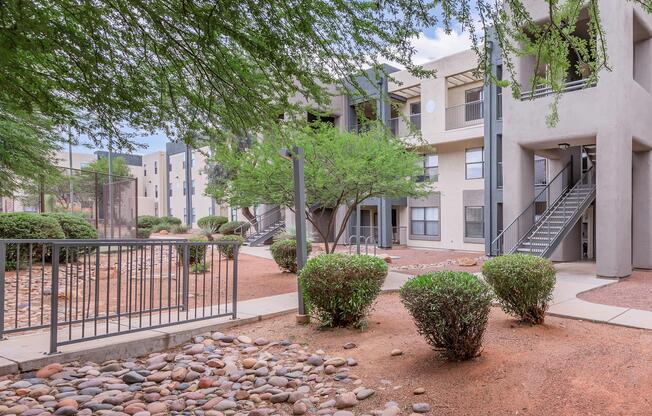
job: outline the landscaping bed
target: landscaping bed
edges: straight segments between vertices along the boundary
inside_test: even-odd
[[[578,294],[577,298],[590,302],[628,308],[640,309],[648,311],[652,311],[652,272],[648,271],[637,270],[632,272],[630,276],[615,282],[611,284]]]

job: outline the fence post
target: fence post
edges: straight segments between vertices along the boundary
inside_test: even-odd
[[[60,246],[54,242],[53,246],[52,263],[51,302],[50,343],[50,349],[49,353],[53,354],[57,352],[58,336],[58,292],[59,268]]]
[[[0,242],[0,340],[4,339],[4,319],[5,297],[5,280],[6,258],[6,242]]]
[[[190,248],[190,242],[185,240],[183,247],[183,276],[182,291],[183,307],[187,312],[189,309],[189,272],[190,264],[189,266]]]
[[[237,319],[237,306],[238,284],[238,257],[240,245],[237,243],[233,243],[234,245],[233,271],[233,295],[232,310],[233,314],[232,319]]]

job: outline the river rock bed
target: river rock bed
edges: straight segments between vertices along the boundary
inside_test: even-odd
[[[114,360],[101,363],[85,363],[51,364],[36,372],[0,379],[0,414],[28,416],[45,415],[124,415],[143,416],[173,414],[180,415],[248,415],[252,416],[317,414],[322,415],[345,416],[364,413],[355,410],[359,403],[375,394],[375,390],[365,387],[355,373],[356,362],[353,358],[330,356],[321,350],[309,351],[301,345],[285,341],[271,342],[267,339],[228,335],[217,332],[196,337],[181,348],[170,352],[153,354],[136,359]],[[388,416],[399,414],[399,409],[395,403],[387,403],[384,408],[365,413]],[[425,407],[421,406],[412,411],[424,411]]]

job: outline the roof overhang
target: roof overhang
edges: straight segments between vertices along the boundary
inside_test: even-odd
[[[476,82],[481,80],[476,77],[473,70],[469,70],[464,72],[446,77],[447,88],[451,88],[467,84]]]

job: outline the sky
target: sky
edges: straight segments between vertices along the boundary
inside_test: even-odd
[[[420,64],[440,58],[470,48],[471,44],[468,34],[465,33],[458,29],[448,34],[440,27],[434,27],[426,30],[413,40],[416,51],[414,58],[415,63]],[[146,145],[146,148],[136,150],[136,153],[143,154],[161,150],[165,150],[165,143],[168,141],[164,133],[159,133],[154,135],[143,137],[139,137],[134,141]],[[90,148],[85,146],[74,146],[72,151],[83,153],[92,153],[98,150],[107,150],[94,147]]]

